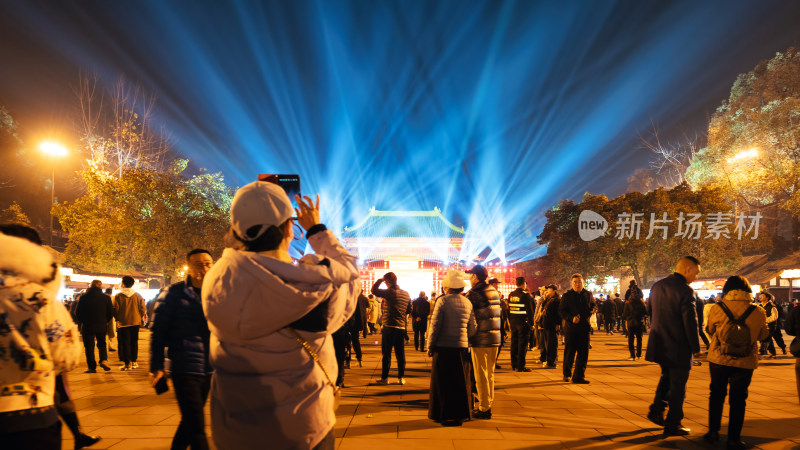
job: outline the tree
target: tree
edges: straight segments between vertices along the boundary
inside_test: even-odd
[[[738,77],[732,87],[729,98],[716,111],[709,126],[707,146],[697,153],[686,173],[687,179],[695,185],[722,189],[726,196],[745,208],[761,209],[772,206],[786,210],[796,219],[800,218],[800,52],[793,47],[769,60],[762,61],[751,71]]]
[[[23,212],[22,208],[15,200],[10,206],[0,212],[0,223],[17,223],[29,225],[31,224],[30,220],[27,215]]]
[[[218,255],[224,247],[223,238],[228,226],[228,213],[232,196],[232,190],[225,185],[222,175],[203,173],[189,177],[184,175],[188,160],[173,161],[169,171],[161,172],[148,168],[129,168],[114,174],[93,162],[81,173],[88,192],[74,202],[57,205],[53,212],[69,235],[65,256],[67,263],[99,271],[162,271],[167,280],[176,275],[183,263],[183,255],[193,248],[205,248]]]
[[[78,116],[81,138],[86,153],[96,166],[119,178],[126,169],[147,168],[160,171],[165,169],[167,162],[166,158],[170,150],[169,140],[165,134],[154,126],[153,111],[155,104],[155,97],[146,95],[140,87],[128,83],[120,77],[111,89],[98,88],[96,78],[84,75],[80,79],[76,92],[79,100],[80,112]]]
[[[704,188],[694,191],[685,182],[671,189],[660,188],[646,193],[634,192],[609,200],[604,196],[585,194],[583,202],[577,204],[563,200],[552,210],[546,213],[547,221],[538,242],[548,246],[546,258],[550,276],[564,285],[570,273],[579,272],[588,278],[606,275],[613,271],[622,270],[633,276],[641,286],[645,286],[654,276],[668,273],[680,257],[692,254],[700,259],[705,273],[712,276],[728,274],[740,263],[741,249],[755,233],[747,234],[745,229],[741,241],[735,227],[738,222],[751,225],[753,218],[737,221],[721,190]],[[586,210],[594,211],[609,223],[605,235],[586,242],[579,235],[579,215]],[[709,234],[708,226],[718,214],[731,222],[726,228],[728,236]],[[700,220],[700,235],[694,239],[694,233],[686,235],[679,233],[688,231],[691,217]],[[769,236],[759,235],[758,245],[768,245]]]
[[[9,112],[4,107],[0,106],[0,188],[7,188],[14,187],[16,181],[15,172],[18,172],[18,165],[22,162],[25,151],[22,141],[18,135],[18,126],[16,122]]]

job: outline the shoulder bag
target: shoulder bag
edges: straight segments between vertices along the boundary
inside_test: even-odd
[[[338,409],[341,398],[341,388],[335,385],[330,376],[329,373],[317,354],[306,340],[302,338],[298,332],[293,328],[287,326],[287,330],[293,335],[295,339],[305,350],[320,368],[323,372],[326,378],[333,388],[334,390],[334,404],[333,408],[335,412]]]

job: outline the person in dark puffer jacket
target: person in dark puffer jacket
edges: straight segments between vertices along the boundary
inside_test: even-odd
[[[203,310],[201,299],[201,289],[204,276],[214,263],[208,250],[194,249],[187,254],[188,275],[186,280],[173,284],[157,298],[151,336],[150,357],[151,384],[155,387],[156,383],[165,376],[164,357],[165,347],[169,357],[172,382],[181,413],[181,421],[172,441],[172,448],[208,449],[203,410],[209,393],[211,377],[213,370],[209,362],[209,349],[210,331]]]
[[[498,348],[501,342],[501,317],[502,313],[500,295],[491,285],[487,284],[488,272],[483,266],[477,265],[465,273],[471,274],[470,282],[472,286],[467,296],[472,304],[477,323],[477,331],[472,340],[472,360],[479,402],[478,410],[472,415],[475,419],[490,419],[494,390],[494,372]]]

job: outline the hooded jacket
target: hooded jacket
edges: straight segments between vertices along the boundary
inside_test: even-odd
[[[724,325],[730,320],[719,305],[715,304],[711,308],[706,323],[706,331],[710,338],[710,345],[707,357],[708,361],[716,364],[747,369],[756,369],[758,365],[758,343],[769,335],[765,311],[759,306],[748,316],[745,322],[751,334],[752,350],[749,356],[737,358],[722,353],[718,333],[722,331]],[[742,290],[732,290],[726,294],[722,301],[731,311],[734,317],[739,318],[752,303],[752,295]]]
[[[54,408],[55,375],[72,369],[79,361],[81,354],[77,328],[66,309],[56,298],[61,281],[54,258],[42,247],[21,238],[0,234],[0,432],[19,431],[42,428],[58,421]]]
[[[142,326],[142,318],[146,313],[145,303],[143,297],[131,288],[123,288],[114,298],[114,308],[115,312],[114,316],[118,323],[118,327],[137,326]]]
[[[321,369],[285,327],[292,325],[318,355],[329,375],[336,377],[337,369],[331,334],[340,328],[354,312],[360,288],[359,273],[355,259],[339,242],[329,229],[311,235],[307,240],[316,254],[304,256],[297,265],[257,253],[227,249],[205,276],[202,289],[203,308],[211,331],[210,361],[215,371],[210,395],[213,439],[219,449],[310,448],[318,444],[335,425],[333,388]],[[321,316],[322,322],[299,328],[297,321],[313,311]]]

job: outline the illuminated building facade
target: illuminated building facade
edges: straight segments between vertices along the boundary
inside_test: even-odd
[[[465,243],[465,229],[449,222],[437,207],[430,211],[379,211],[373,207],[359,224],[344,229],[342,236],[344,246],[358,257],[362,281],[362,288],[367,294],[376,279],[390,271],[397,275],[399,285],[414,298],[422,291],[429,295],[432,290],[439,292],[442,281],[448,269],[465,270],[464,262],[459,259]],[[498,278],[501,283],[501,293],[506,295],[515,288],[516,271],[513,267],[488,264],[489,276]]]

